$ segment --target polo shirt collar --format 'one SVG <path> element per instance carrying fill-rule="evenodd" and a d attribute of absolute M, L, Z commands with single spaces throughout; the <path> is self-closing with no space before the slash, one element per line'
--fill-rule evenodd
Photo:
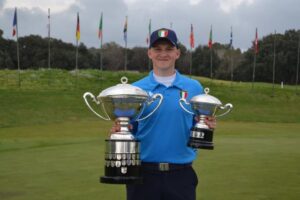
<path fill-rule="evenodd" d="M 172 85 L 173 86 L 174 86 L 180 89 L 183 89 L 183 83 L 182 76 L 176 69 L 175 72 L 176 74 L 175 79 Z M 153 74 L 153 72 L 152 70 L 149 74 L 150 85 L 149 85 L 151 89 L 152 90 L 153 90 L 160 85 L 162 85 L 156 81 Z"/>

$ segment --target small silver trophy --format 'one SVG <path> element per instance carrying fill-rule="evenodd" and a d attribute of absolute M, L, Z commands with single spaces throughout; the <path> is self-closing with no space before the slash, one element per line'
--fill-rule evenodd
<path fill-rule="evenodd" d="M 193 115 L 198 116 L 199 120 L 191 130 L 189 139 L 188 146 L 195 148 L 208 149 L 212 150 L 214 148 L 213 141 L 213 131 L 215 130 L 209 128 L 205 123 L 205 118 L 209 116 L 212 117 L 212 116 L 217 117 L 223 116 L 227 114 L 232 110 L 233 106 L 232 104 L 228 103 L 224 106 L 222 104 L 220 100 L 213 96 L 209 95 L 209 87 L 204 89 L 205 94 L 198 95 L 191 98 L 190 103 L 187 101 L 185 97 L 181 97 L 179 103 L 183 110 Z M 187 105 L 191 105 L 192 112 L 187 109 L 182 103 Z M 225 112 L 219 115 L 215 114 L 220 110 L 225 110 Z"/>
<path fill-rule="evenodd" d="M 86 104 L 93 113 L 105 120 L 119 121 L 121 127 L 119 132 L 112 133 L 109 139 L 106 139 L 105 166 L 105 175 L 100 178 L 100 182 L 104 183 L 123 184 L 133 184 L 142 183 L 142 180 L 140 172 L 140 167 L 141 163 L 140 158 L 140 141 L 136 140 L 129 129 L 130 121 L 140 121 L 145 119 L 152 115 L 158 108 L 161 104 L 163 97 L 161 94 L 155 94 L 150 97 L 145 91 L 138 87 L 126 83 L 129 81 L 126 77 L 121 77 L 121 84 L 104 89 L 96 98 L 91 92 L 86 92 L 83 96 Z M 141 118 L 144 108 L 153 103 L 157 98 L 159 101 L 152 111 L 147 115 Z M 105 115 L 103 116 L 95 111 L 90 105 L 87 99 L 88 96 L 96 103 Z"/>

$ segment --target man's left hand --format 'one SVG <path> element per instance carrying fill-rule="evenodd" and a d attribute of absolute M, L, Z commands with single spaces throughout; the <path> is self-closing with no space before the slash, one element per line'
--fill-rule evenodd
<path fill-rule="evenodd" d="M 214 117 L 206 117 L 205 120 L 205 124 L 211 129 L 215 129 L 216 127 L 216 118 Z"/>

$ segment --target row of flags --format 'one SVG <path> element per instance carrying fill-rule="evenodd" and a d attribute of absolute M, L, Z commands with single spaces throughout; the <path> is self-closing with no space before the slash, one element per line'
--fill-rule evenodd
<path fill-rule="evenodd" d="M 258 52 L 258 34 L 257 27 L 255 33 L 255 38 L 253 43 L 253 47 L 256 55 Z M 191 24 L 190 36 L 189 41 L 190 39 L 190 46 L 192 50 L 194 47 L 194 37 L 193 24 Z M 211 25 L 210 31 L 208 43 L 208 47 L 211 49 L 213 45 L 213 30 Z M 231 26 L 230 36 L 229 47 L 231 48 L 233 45 L 233 33 L 232 28 Z"/>
<path fill-rule="evenodd" d="M 98 38 L 101 40 L 101 44 L 102 46 L 103 32 L 103 13 L 101 13 L 99 24 L 98 34 Z M 195 47 L 195 42 L 194 35 L 193 24 L 191 24 L 190 34 L 189 41 L 191 50 Z M 13 21 L 13 27 L 12 36 L 16 36 L 17 34 L 17 8 L 15 8 L 14 16 Z M 126 47 L 127 45 L 127 40 L 128 20 L 128 16 L 126 16 L 123 31 L 123 37 L 125 44 Z M 77 13 L 76 36 L 77 43 L 80 39 L 80 24 L 79 13 Z M 256 54 L 258 53 L 258 32 L 256 27 L 255 35 L 255 39 L 253 43 L 253 47 Z M 210 30 L 208 43 L 208 47 L 211 49 L 213 45 L 213 30 L 211 25 Z M 146 38 L 146 42 L 148 46 L 149 45 L 151 32 L 151 18 L 149 21 L 148 30 L 148 34 Z M 231 26 L 230 38 L 229 47 L 232 47 L 233 43 L 233 35 L 232 28 Z M 50 38 L 50 9 L 48 9 L 48 21 L 49 19 L 48 26 L 48 35 Z"/>

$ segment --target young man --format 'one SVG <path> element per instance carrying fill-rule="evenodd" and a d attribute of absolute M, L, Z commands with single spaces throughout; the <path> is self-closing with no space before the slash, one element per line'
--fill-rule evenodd
<path fill-rule="evenodd" d="M 153 64 L 153 69 L 148 76 L 132 84 L 141 88 L 150 94 L 161 93 L 164 98 L 160 107 L 154 114 L 147 119 L 133 125 L 133 132 L 136 138 L 141 141 L 141 152 L 142 168 L 143 184 L 138 185 L 127 185 L 127 200 L 196 200 L 196 187 L 198 183 L 197 175 L 192 167 L 193 160 L 196 159 L 196 151 L 187 146 L 191 128 L 193 125 L 194 117 L 183 110 L 179 105 L 180 93 L 187 92 L 188 96 L 188 100 L 194 96 L 203 93 L 203 89 L 200 83 L 182 75 L 175 69 L 175 62 L 180 57 L 180 53 L 175 32 L 169 29 L 162 28 L 153 32 L 150 38 L 150 45 L 148 51 L 148 55 Z M 206 122 L 211 129 L 216 127 L 215 119 L 208 119 Z M 152 109 L 152 107 L 144 110 L 143 114 L 147 115 Z M 113 133 L 117 128 L 117 125 L 112 130 Z"/>

